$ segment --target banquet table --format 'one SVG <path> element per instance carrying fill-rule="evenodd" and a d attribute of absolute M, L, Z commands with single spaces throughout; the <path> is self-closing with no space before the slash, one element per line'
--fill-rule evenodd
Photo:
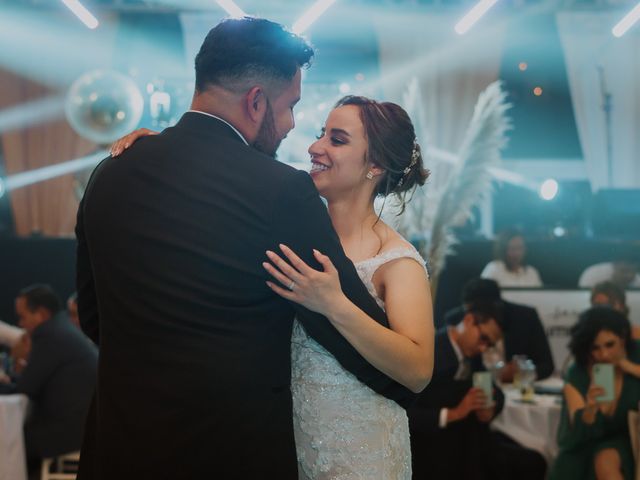
<path fill-rule="evenodd" d="M 26 396 L 17 394 L 15 395 L 0 395 L 0 480 L 27 480 L 26 458 L 24 445 L 23 426 L 28 404 L 28 400 Z"/>
<path fill-rule="evenodd" d="M 515 440 L 523 446 L 540 452 L 550 464 L 557 455 L 558 451 L 556 436 L 561 414 L 561 397 L 557 395 L 534 395 L 532 402 L 523 402 L 519 391 L 512 388 L 504 388 L 505 400 L 504 408 L 491 424 L 493 429 L 501 432 Z"/>

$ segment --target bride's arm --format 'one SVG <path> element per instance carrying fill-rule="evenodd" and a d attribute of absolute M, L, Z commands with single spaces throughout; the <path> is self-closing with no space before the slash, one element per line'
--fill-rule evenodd
<path fill-rule="evenodd" d="M 411 259 L 397 259 L 381 267 L 375 275 L 380 275 L 386 310 L 391 329 L 386 328 L 373 320 L 354 304 L 342 293 L 337 273 L 328 257 L 316 252 L 316 257 L 323 267 L 325 272 L 319 272 L 308 267 L 289 249 L 283 246 L 282 250 L 296 268 L 294 269 L 272 252 L 268 253 L 270 259 L 282 273 L 266 262 L 265 267 L 282 285 L 287 286 L 295 282 L 293 290 L 284 289 L 270 282 L 270 287 L 280 295 L 324 315 L 356 350 L 376 368 L 413 391 L 418 392 L 424 389 L 430 380 L 433 368 L 434 331 L 429 282 L 423 267 Z"/>
<path fill-rule="evenodd" d="M 370 362 L 379 369 L 416 393 L 422 391 L 428 384 L 433 371 L 434 334 L 432 307 L 429 283 L 424 268 L 414 260 L 407 258 L 401 258 L 385 264 L 375 273 L 380 278 L 383 288 L 383 298 L 391 330 L 373 321 L 348 300 L 335 305 L 328 317 L 341 334 Z"/>

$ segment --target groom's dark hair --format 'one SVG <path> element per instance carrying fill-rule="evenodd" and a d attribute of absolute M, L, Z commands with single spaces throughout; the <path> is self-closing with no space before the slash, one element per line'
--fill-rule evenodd
<path fill-rule="evenodd" d="M 196 83 L 196 90 L 200 92 L 205 91 L 209 85 L 216 85 L 239 93 L 247 90 L 257 83 L 275 85 L 290 82 L 298 68 L 308 67 L 314 54 L 313 48 L 301 37 L 286 30 L 282 25 L 261 18 L 246 17 L 239 19 L 227 19 L 222 21 L 208 33 L 195 59 Z"/>

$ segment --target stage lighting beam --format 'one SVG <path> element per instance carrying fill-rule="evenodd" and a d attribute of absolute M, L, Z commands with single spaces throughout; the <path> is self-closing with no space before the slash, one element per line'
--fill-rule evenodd
<path fill-rule="evenodd" d="M 455 31 L 460 35 L 465 34 L 481 17 L 485 15 L 488 10 L 498 1 L 496 0 L 482 0 L 474 6 L 454 27 Z"/>
<path fill-rule="evenodd" d="M 78 0 L 62 0 L 62 3 L 84 23 L 88 28 L 93 29 L 97 28 L 99 23 L 95 16 Z"/>
<path fill-rule="evenodd" d="M 292 31 L 297 34 L 301 34 L 309 28 L 330 6 L 334 4 L 336 0 L 318 0 L 292 25 Z"/>
<path fill-rule="evenodd" d="M 613 27 L 612 32 L 614 36 L 619 38 L 625 34 L 627 30 L 633 26 L 640 18 L 640 3 L 638 3 L 620 22 Z"/>
<path fill-rule="evenodd" d="M 36 100 L 5 109 L 0 111 L 0 134 L 4 132 L 20 129 L 49 121 L 53 119 L 64 117 L 64 96 L 51 96 L 45 98 Z"/>
<path fill-rule="evenodd" d="M 216 0 L 219 6 L 223 8 L 231 17 L 236 18 L 241 18 L 247 15 L 233 0 Z"/>
<path fill-rule="evenodd" d="M 32 170 L 11 175 L 7 177 L 4 182 L 6 191 L 10 191 L 40 182 L 85 169 L 95 165 L 109 154 L 106 150 L 102 150 L 90 155 L 69 161 Z"/>

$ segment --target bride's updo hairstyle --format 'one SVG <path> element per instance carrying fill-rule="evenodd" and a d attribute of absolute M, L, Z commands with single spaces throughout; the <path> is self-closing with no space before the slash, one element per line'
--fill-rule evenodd
<path fill-rule="evenodd" d="M 417 142 L 413 124 L 405 110 L 397 104 L 389 102 L 378 102 L 366 97 L 349 95 L 342 98 L 337 102 L 334 108 L 349 105 L 358 106 L 368 145 L 367 149 L 366 160 L 384 170 L 374 192 L 375 196 L 386 197 L 391 194 L 395 194 L 401 203 L 401 212 L 404 211 L 407 193 L 424 184 L 430 172 L 423 167 L 423 161 L 421 149 Z"/>

